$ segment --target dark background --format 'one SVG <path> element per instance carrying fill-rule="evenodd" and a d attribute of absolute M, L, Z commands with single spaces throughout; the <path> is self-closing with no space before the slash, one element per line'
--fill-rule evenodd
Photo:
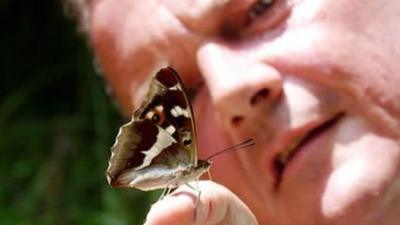
<path fill-rule="evenodd" d="M 113 143 L 119 127 L 125 121 L 106 93 L 102 80 L 94 68 L 91 53 L 88 49 L 83 38 L 78 33 L 74 21 L 66 16 L 61 3 L 55 0 L 0 0 L 1 31 L 0 88 L 0 224 L 110 224 L 114 225 L 133 224 L 142 224 L 150 203 L 156 201 L 158 193 L 144 193 L 133 189 L 129 190 L 112 189 L 107 185 L 104 173 L 110 153 L 110 147 Z"/>

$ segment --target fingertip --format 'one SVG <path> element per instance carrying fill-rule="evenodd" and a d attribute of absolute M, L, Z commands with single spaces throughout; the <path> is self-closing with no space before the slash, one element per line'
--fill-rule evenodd
<path fill-rule="evenodd" d="M 214 182 L 210 181 L 200 181 L 199 184 L 199 188 L 202 192 L 201 191 L 200 201 L 196 210 L 197 212 L 196 220 L 196 224 L 227 224 L 240 225 L 244 224 L 249 225 L 254 225 L 258 224 L 258 223 L 254 215 L 251 211 L 235 194 L 225 187 Z"/>
<path fill-rule="evenodd" d="M 179 192 L 179 194 L 167 196 L 164 199 L 153 204 L 148 214 L 147 215 L 145 225 L 169 225 L 184 224 L 186 225 L 195 224 L 195 220 L 194 215 L 196 196 L 189 192 Z"/>

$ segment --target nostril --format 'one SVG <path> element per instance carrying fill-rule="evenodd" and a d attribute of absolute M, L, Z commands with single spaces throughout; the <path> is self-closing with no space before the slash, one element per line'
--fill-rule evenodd
<path fill-rule="evenodd" d="M 250 103 L 253 106 L 257 104 L 262 100 L 267 98 L 270 92 L 270 90 L 266 88 L 264 88 L 259 91 L 251 98 Z"/>
<path fill-rule="evenodd" d="M 232 119 L 232 124 L 235 126 L 239 126 L 242 121 L 244 120 L 243 116 L 234 116 Z"/>

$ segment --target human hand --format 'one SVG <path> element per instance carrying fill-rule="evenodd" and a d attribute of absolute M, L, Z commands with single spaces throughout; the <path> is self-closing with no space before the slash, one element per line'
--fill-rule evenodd
<path fill-rule="evenodd" d="M 236 195 L 226 188 L 216 183 L 209 181 L 199 181 L 198 185 L 201 192 L 200 198 L 197 201 L 198 193 L 186 186 L 183 186 L 179 188 L 173 193 L 162 200 L 154 204 L 147 216 L 145 225 L 174 225 L 178 224 L 185 225 L 201 225 L 206 224 L 211 225 L 215 224 L 238 225 L 252 225 L 258 224 L 256 218 L 250 210 Z M 192 186 L 196 186 L 195 182 Z"/>

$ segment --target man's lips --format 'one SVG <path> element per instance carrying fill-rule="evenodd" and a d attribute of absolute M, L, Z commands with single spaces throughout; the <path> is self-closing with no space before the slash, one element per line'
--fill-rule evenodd
<path fill-rule="evenodd" d="M 282 180 L 282 176 L 285 169 L 290 162 L 294 160 L 296 155 L 301 151 L 302 147 L 311 141 L 316 139 L 323 133 L 331 128 L 343 117 L 344 113 L 337 113 L 332 117 L 319 123 L 312 127 L 301 135 L 298 135 L 287 144 L 285 149 L 276 154 L 272 161 L 275 177 L 275 181 L 274 185 L 275 189 L 278 189 Z"/>

